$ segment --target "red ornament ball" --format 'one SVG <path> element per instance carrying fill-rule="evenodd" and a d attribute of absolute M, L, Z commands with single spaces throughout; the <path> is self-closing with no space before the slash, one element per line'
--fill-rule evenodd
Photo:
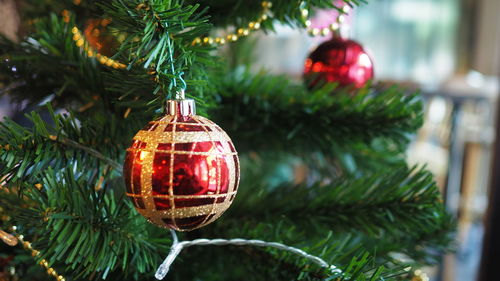
<path fill-rule="evenodd" d="M 374 75 L 373 63 L 369 55 L 366 53 L 361 45 L 355 41 L 337 37 L 333 37 L 332 39 L 321 44 L 313 51 L 305 61 L 304 74 L 304 78 L 306 83 L 309 88 L 316 86 L 319 82 L 338 82 L 340 86 L 345 86 L 352 85 L 356 88 L 360 88 L 364 86 L 368 80 L 372 79 Z"/>
<path fill-rule="evenodd" d="M 124 168 L 124 174 L 126 185 L 126 194 L 132 201 L 137 211 L 151 222 L 161 227 L 169 228 L 181 231 L 187 231 L 202 227 L 216 220 L 231 204 L 234 200 L 239 182 L 239 162 L 237 153 L 231 140 L 221 128 L 211 121 L 194 113 L 194 100 L 169 100 L 167 114 L 157 121 L 152 121 L 134 136 L 132 145 L 127 150 Z"/>

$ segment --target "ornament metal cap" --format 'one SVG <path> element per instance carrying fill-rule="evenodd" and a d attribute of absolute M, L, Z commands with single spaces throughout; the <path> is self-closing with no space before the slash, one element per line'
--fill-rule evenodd
<path fill-rule="evenodd" d="M 176 115 L 187 116 L 196 115 L 196 110 L 195 101 L 192 99 L 185 99 L 184 91 L 182 90 L 176 94 L 176 99 L 174 100 L 167 100 L 166 109 L 166 114 L 169 115 Z"/>

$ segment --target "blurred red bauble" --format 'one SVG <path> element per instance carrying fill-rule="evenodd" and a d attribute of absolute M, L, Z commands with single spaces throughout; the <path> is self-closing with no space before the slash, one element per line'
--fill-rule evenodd
<path fill-rule="evenodd" d="M 119 46 L 118 40 L 114 37 L 108 32 L 107 27 L 111 21 L 108 19 L 89 19 L 86 23 L 84 30 L 84 34 L 87 42 L 93 49 L 99 53 L 107 56 L 111 56 L 115 54 L 117 49 Z"/>
<path fill-rule="evenodd" d="M 335 82 L 338 82 L 340 86 L 346 86 L 351 85 L 356 88 L 360 88 L 364 86 L 368 80 L 372 79 L 374 75 L 372 60 L 360 44 L 354 41 L 338 37 L 333 37 L 332 39 L 321 44 L 313 51 L 305 61 L 304 74 L 304 79 L 307 86 L 311 88 L 319 84 Z"/>
<path fill-rule="evenodd" d="M 168 100 L 167 114 L 160 119 L 151 122 L 134 136 L 132 145 L 127 150 L 124 168 L 124 174 L 126 185 L 126 194 L 132 201 L 137 211 L 152 223 L 162 227 L 183 231 L 193 230 L 215 221 L 232 203 L 236 194 L 239 181 L 239 162 L 237 153 L 231 140 L 221 128 L 211 121 L 194 113 L 194 100 Z"/>

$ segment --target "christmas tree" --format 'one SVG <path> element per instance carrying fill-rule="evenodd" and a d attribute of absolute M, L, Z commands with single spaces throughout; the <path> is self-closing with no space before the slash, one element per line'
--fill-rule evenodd
<path fill-rule="evenodd" d="M 169 266 L 168 280 L 425 280 L 415 272 L 423 265 L 436 264 L 442 253 L 450 249 L 453 220 L 446 212 L 432 175 L 422 166 L 410 167 L 405 161 L 405 151 L 413 135 L 423 123 L 422 102 L 417 94 L 396 86 L 389 87 L 368 82 L 359 88 L 340 86 L 336 82 L 310 85 L 264 71 L 251 71 L 250 40 L 244 39 L 257 30 L 272 32 L 277 23 L 304 30 L 308 28 L 308 18 L 316 9 L 338 9 L 342 14 L 344 5 L 354 8 L 363 1 L 347 0 L 336 3 L 318 0 L 261 2 L 237 0 L 177 1 L 173 0 L 37 1 L 26 0 L 21 7 L 24 34 L 18 43 L 2 37 L 0 44 L 2 59 L 0 76 L 4 94 L 27 110 L 26 118 L 17 120 L 5 119 L 0 124 L 0 174 L 2 178 L 0 193 L 1 237 L 0 256 L 6 280 L 150 280 L 178 238 L 188 249 L 179 248 L 178 258 Z M 194 185 L 189 177 L 201 168 L 188 161 L 183 162 L 183 175 L 173 179 L 157 169 L 170 167 L 178 161 L 156 163 L 152 156 L 144 155 L 146 145 L 136 136 L 161 129 L 151 140 L 185 130 L 184 136 L 208 136 L 215 149 L 214 131 L 219 130 L 215 123 L 226 132 L 217 131 L 224 153 L 209 155 L 217 158 L 216 175 L 205 172 L 217 184 L 216 197 L 172 197 L 173 185 Z M 186 221 L 188 232 L 172 233 L 154 224 L 181 230 L 182 209 L 197 200 L 214 205 L 198 222 Z M 147 175 L 153 183 L 153 193 L 144 194 L 145 170 L 135 176 L 134 170 L 143 157 L 150 160 L 154 169 Z M 172 209 L 171 218 L 156 217 L 160 207 L 176 201 L 178 210 Z M 227 199 L 234 193 L 222 193 L 223 181 L 236 188 L 239 174 L 241 178 L 236 198 Z M 232 206 L 218 219 L 214 210 L 220 199 Z M 192 149 L 183 154 L 207 161 L 204 152 L 194 153 L 195 140 L 189 140 Z M 198 115 L 192 116 L 192 101 L 185 107 L 184 91 L 187 98 L 195 99 Z M 156 185 L 170 187 L 170 196 L 157 190 Z M 231 138 L 239 156 L 233 151 L 227 136 Z M 330 32 L 310 28 L 312 34 Z M 153 211 L 149 210 L 141 204 L 152 204 Z M 224 180 L 223 164 L 229 174 Z M 168 113 L 182 114 L 182 120 Z M 179 146 L 169 143 L 171 151 Z"/>

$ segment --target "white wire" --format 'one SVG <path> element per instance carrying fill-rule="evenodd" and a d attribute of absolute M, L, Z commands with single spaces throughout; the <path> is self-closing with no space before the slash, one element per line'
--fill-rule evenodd
<path fill-rule="evenodd" d="M 303 250 L 275 242 L 268 242 L 260 240 L 250 240 L 235 238 L 237 239 L 197 239 L 190 241 L 185 241 L 179 242 L 175 230 L 170 230 L 173 238 L 173 243 L 168 255 L 158 269 L 155 275 L 155 279 L 161 280 L 166 276 L 172 264 L 183 249 L 192 246 L 200 246 L 213 245 L 217 246 L 228 245 L 247 246 L 270 247 L 290 252 L 308 259 L 322 267 L 326 267 L 330 269 L 332 273 L 341 273 L 340 269 L 333 265 L 329 265 L 326 261 L 316 256 L 307 253 Z"/>

